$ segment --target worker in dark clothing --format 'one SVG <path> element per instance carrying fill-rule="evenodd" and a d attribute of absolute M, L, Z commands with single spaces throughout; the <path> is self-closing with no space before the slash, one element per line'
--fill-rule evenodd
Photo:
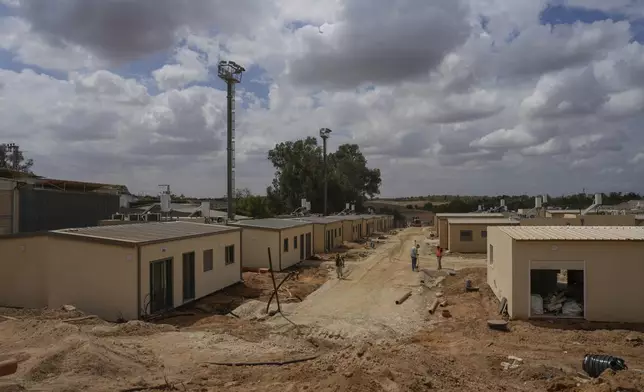
<path fill-rule="evenodd" d="M 340 254 L 336 254 L 335 261 L 337 277 L 339 279 L 343 279 L 343 277 L 344 257 L 340 256 Z"/>
<path fill-rule="evenodd" d="M 412 247 L 411 252 L 411 257 L 412 267 L 412 271 L 416 271 L 417 269 L 417 262 L 419 254 L 419 249 L 420 245 L 418 244 L 416 244 Z"/>

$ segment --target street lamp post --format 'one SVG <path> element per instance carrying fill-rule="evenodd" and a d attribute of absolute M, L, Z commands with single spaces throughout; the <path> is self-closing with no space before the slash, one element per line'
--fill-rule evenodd
<path fill-rule="evenodd" d="M 225 81 L 227 85 L 227 214 L 229 220 L 234 220 L 235 216 L 234 205 L 235 179 L 235 160 L 234 156 L 235 148 L 235 84 L 241 83 L 242 74 L 246 69 L 233 61 L 220 61 L 218 65 L 218 77 Z"/>
<path fill-rule="evenodd" d="M 326 216 L 327 214 L 327 190 L 328 186 L 327 173 L 327 141 L 330 136 L 331 130 L 327 128 L 322 128 L 318 131 L 323 141 L 323 165 L 324 187 L 324 198 L 323 215 Z"/>

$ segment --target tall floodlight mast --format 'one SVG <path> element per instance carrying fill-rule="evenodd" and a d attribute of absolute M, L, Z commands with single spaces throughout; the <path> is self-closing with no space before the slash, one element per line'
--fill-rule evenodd
<path fill-rule="evenodd" d="M 328 215 L 327 206 L 327 191 L 328 187 L 327 170 L 327 141 L 330 136 L 331 130 L 327 128 L 322 128 L 319 130 L 319 134 L 323 141 L 323 167 L 324 189 L 324 195 L 323 214 L 324 216 Z"/>
<path fill-rule="evenodd" d="M 220 61 L 218 65 L 218 76 L 227 83 L 227 88 L 227 212 L 229 220 L 234 220 L 235 216 L 234 205 L 235 179 L 235 158 L 234 154 L 235 150 L 235 84 L 240 83 L 242 78 L 242 74 L 246 69 L 233 61 Z"/>

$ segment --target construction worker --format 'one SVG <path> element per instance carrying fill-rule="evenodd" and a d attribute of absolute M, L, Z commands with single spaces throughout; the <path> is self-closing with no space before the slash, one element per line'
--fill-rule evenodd
<path fill-rule="evenodd" d="M 344 257 L 341 257 L 340 254 L 336 254 L 335 261 L 337 277 L 338 279 L 342 279 L 343 277 Z"/>
<path fill-rule="evenodd" d="M 411 257 L 412 267 L 412 271 L 416 271 L 417 267 L 417 260 L 419 253 L 419 244 L 416 244 L 412 247 L 411 252 Z"/>
<path fill-rule="evenodd" d="M 438 271 L 442 269 L 442 262 L 441 264 L 443 253 L 443 248 L 439 247 L 441 246 L 436 246 L 436 254 L 438 267 Z"/>

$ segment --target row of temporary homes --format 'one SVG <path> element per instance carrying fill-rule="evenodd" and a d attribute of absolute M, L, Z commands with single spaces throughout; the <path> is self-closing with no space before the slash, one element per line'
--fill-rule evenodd
<path fill-rule="evenodd" d="M 506 300 L 508 314 L 514 319 L 539 318 L 567 318 L 606 322 L 644 322 L 644 307 L 641 302 L 644 297 L 644 286 L 641 282 L 644 271 L 644 227 L 632 226 L 501 226 L 488 228 L 487 279 L 490 287 L 500 301 Z"/>
<path fill-rule="evenodd" d="M 16 234 L 0 237 L 0 305 L 32 308 L 53 307 L 69 304 L 108 320 L 133 319 L 179 306 L 241 281 L 242 267 L 269 267 L 269 247 L 274 270 L 285 269 L 309 257 L 314 253 L 333 248 L 345 241 L 355 240 L 369 234 L 367 227 L 388 227 L 387 217 L 368 216 L 326 217 L 321 225 L 314 218 L 300 219 L 263 219 L 240 221 L 225 226 L 187 222 L 156 222 L 53 230 L 48 232 Z"/>

